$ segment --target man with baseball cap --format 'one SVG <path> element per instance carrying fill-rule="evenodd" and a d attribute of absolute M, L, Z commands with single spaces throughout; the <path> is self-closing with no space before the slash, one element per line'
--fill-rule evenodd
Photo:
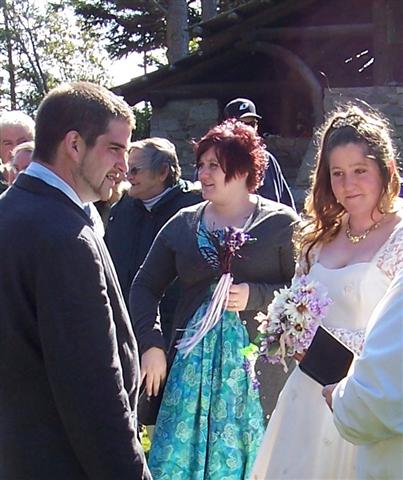
<path fill-rule="evenodd" d="M 266 154 L 268 165 L 263 183 L 257 192 L 260 195 L 271 200 L 285 204 L 291 207 L 295 210 L 295 204 L 291 192 L 285 179 L 282 173 L 281 168 L 277 160 L 270 152 L 266 150 Z M 254 127 L 257 131 L 258 126 L 258 122 L 262 117 L 257 114 L 255 105 L 251 100 L 244 98 L 236 98 L 228 103 L 224 109 L 224 119 L 234 118 Z"/>

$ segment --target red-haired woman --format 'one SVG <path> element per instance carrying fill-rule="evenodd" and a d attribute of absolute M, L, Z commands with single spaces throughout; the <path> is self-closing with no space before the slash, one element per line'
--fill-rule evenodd
<path fill-rule="evenodd" d="M 155 479 L 234 480 L 248 479 L 253 462 L 264 431 L 264 415 L 258 392 L 244 365 L 243 350 L 250 342 L 248 329 L 254 330 L 256 312 L 265 309 L 272 298 L 273 292 L 291 279 L 294 269 L 292 246 L 293 223 L 298 219 L 295 212 L 288 207 L 262 198 L 253 193 L 260 183 L 265 167 L 265 157 L 260 140 L 253 129 L 241 122 L 227 121 L 208 132 L 196 145 L 196 161 L 204 202 L 182 210 L 162 228 L 133 283 L 130 296 L 131 313 L 141 353 L 142 372 L 148 394 L 156 395 L 167 377 L 149 459 L 150 468 Z M 173 342 L 167 348 L 159 325 L 158 304 L 166 287 L 178 276 L 183 287 L 174 322 Z M 271 405 L 275 404 L 277 392 L 285 380 L 285 374 L 279 368 L 268 380 Z"/>
<path fill-rule="evenodd" d="M 346 104 L 333 112 L 318 133 L 319 147 L 311 192 L 306 201 L 307 220 L 303 222 L 296 238 L 296 245 L 300 258 L 301 272 L 307 274 L 310 279 L 324 285 L 333 301 L 324 320 L 324 325 L 359 354 L 362 345 L 366 326 L 373 311 L 396 275 L 403 267 L 403 213 L 401 200 L 397 198 L 400 184 L 388 123 L 376 110 Z M 351 479 L 360 477 L 355 470 L 356 448 L 340 437 L 333 423 L 332 414 L 322 398 L 322 386 L 296 368 L 288 379 L 269 424 L 251 476 L 252 480 L 277 479 Z"/>

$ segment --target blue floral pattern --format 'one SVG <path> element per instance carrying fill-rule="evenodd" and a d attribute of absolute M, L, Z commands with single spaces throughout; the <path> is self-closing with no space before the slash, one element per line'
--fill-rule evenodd
<path fill-rule="evenodd" d="M 225 311 L 220 321 L 191 352 L 186 358 L 178 351 L 168 377 L 158 418 L 149 458 L 149 467 L 155 480 L 247 480 L 264 433 L 265 427 L 264 416 L 257 390 L 253 388 L 251 379 L 243 367 L 244 357 L 240 350 L 249 344 L 249 336 L 237 313 Z M 205 314 L 210 296 L 198 309 L 190 321 L 184 336 L 190 335 L 192 326 Z M 206 236 L 200 235 L 199 246 L 205 242 Z M 215 288 L 212 284 L 210 295 Z"/>

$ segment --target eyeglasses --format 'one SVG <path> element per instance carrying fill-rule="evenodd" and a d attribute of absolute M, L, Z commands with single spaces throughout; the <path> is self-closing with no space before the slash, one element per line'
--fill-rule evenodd
<path fill-rule="evenodd" d="M 134 165 L 130 166 L 126 175 L 127 177 L 129 176 L 133 176 L 137 175 L 140 171 L 145 169 L 147 167 L 143 166 L 139 166 Z"/>

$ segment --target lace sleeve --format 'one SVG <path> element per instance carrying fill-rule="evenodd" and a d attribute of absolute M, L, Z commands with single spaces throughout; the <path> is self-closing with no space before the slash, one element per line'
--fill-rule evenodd
<path fill-rule="evenodd" d="M 403 269 L 403 227 L 401 227 L 391 238 L 385 245 L 377 259 L 377 265 L 391 280 L 395 277 L 398 271 Z"/>
<path fill-rule="evenodd" d="M 355 354 L 360 355 L 363 348 L 365 336 L 365 329 L 359 329 L 354 331 L 342 328 L 328 328 L 329 331 L 339 340 L 352 350 Z"/>

